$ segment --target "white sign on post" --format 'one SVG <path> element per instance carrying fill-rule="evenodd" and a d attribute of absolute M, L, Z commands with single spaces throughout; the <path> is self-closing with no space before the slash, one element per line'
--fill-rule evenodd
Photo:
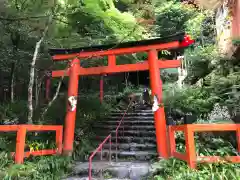
<path fill-rule="evenodd" d="M 153 100 L 153 102 L 152 111 L 155 112 L 159 109 L 159 103 L 156 95 L 154 95 Z"/>
<path fill-rule="evenodd" d="M 76 109 L 77 105 L 77 97 L 75 96 L 70 96 L 68 99 L 68 101 L 70 105 L 70 110 L 73 111 Z"/>

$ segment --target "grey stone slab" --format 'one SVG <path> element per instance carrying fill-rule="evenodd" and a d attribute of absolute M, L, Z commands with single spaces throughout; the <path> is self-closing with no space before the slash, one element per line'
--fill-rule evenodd
<path fill-rule="evenodd" d="M 63 180 L 89 180 L 89 178 L 87 177 L 68 177 L 70 178 L 62 179 Z M 115 178 L 111 178 L 109 179 L 103 179 L 106 180 L 131 180 L 129 179 L 125 179 Z M 103 180 L 100 178 L 92 178 L 92 180 Z"/>
<path fill-rule="evenodd" d="M 129 170 L 127 166 L 114 166 L 116 167 L 111 167 L 106 170 L 114 177 L 123 178 L 127 178 L 129 175 Z"/>
<path fill-rule="evenodd" d="M 131 167 L 130 175 L 129 176 L 131 180 L 140 180 L 141 178 L 142 177 L 147 176 L 149 173 L 150 172 L 149 165 L 144 165 L 146 166 L 140 165 L 142 166 L 136 165 L 135 165 Z"/>
<path fill-rule="evenodd" d="M 140 180 L 142 176 L 147 176 L 151 169 L 151 165 L 149 163 L 145 162 L 111 162 L 113 163 L 98 161 L 100 162 L 93 162 L 92 167 L 93 171 L 103 170 L 102 171 L 104 172 L 102 173 L 107 172 L 111 175 L 116 178 L 123 179 L 127 179 Z M 85 175 L 88 171 L 89 164 L 86 162 L 84 163 L 76 163 L 76 165 L 74 168 L 74 174 L 81 174 L 85 171 Z M 64 180 L 85 180 L 83 179 L 76 179 L 79 177 L 72 177 Z"/>

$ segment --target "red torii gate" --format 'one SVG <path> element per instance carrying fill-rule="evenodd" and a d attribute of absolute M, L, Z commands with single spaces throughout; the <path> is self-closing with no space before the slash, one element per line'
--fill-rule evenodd
<path fill-rule="evenodd" d="M 69 76 L 69 81 L 68 98 L 73 97 L 77 98 L 78 92 L 78 84 L 79 76 L 94 75 L 101 75 L 113 73 L 140 71 L 149 70 L 150 74 L 150 83 L 152 92 L 152 96 L 157 96 L 161 104 L 162 102 L 162 83 L 159 69 L 168 68 L 175 68 L 180 67 L 181 63 L 179 60 L 158 60 L 158 51 L 161 50 L 183 48 L 191 45 L 194 41 L 184 33 L 178 33 L 176 35 L 155 39 L 117 44 L 89 47 L 70 49 L 50 49 L 50 53 L 54 61 L 61 61 L 71 59 L 70 67 L 66 70 L 60 70 L 52 71 L 52 77 L 56 77 Z M 161 105 L 160 107 L 154 114 L 156 134 L 157 149 L 158 155 L 164 158 L 168 158 L 168 152 L 167 137 L 164 107 Z M 76 103 L 73 109 L 69 103 L 65 120 L 65 126 L 63 152 L 64 154 L 71 155 L 73 148 L 76 113 Z M 116 55 L 136 53 L 139 52 L 148 52 L 148 61 L 142 62 L 144 63 L 117 65 L 116 62 Z M 80 66 L 80 59 L 95 57 L 101 57 L 106 55 L 108 58 L 108 66 L 84 68 Z M 101 81 L 100 86 L 101 86 L 100 95 L 102 90 L 103 86 Z"/>

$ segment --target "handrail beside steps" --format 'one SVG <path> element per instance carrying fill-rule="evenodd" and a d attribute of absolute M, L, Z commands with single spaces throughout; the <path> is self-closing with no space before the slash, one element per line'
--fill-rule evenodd
<path fill-rule="evenodd" d="M 110 143 L 109 148 L 109 161 L 111 164 L 111 147 L 112 143 L 111 138 L 111 134 L 109 134 L 104 140 L 91 155 L 89 158 L 89 180 L 92 180 L 92 160 L 95 155 L 100 151 L 101 151 L 101 155 L 100 159 L 102 160 L 102 156 L 103 152 L 102 153 L 103 146 L 109 139 L 109 145 Z"/>
<path fill-rule="evenodd" d="M 118 160 L 118 131 L 120 127 L 122 124 L 123 123 L 124 124 L 124 118 L 128 111 L 131 105 L 133 100 L 131 98 L 131 100 L 129 104 L 122 117 L 115 131 L 115 136 L 116 140 L 115 138 L 116 148 L 116 153 L 115 151 L 116 155 L 115 153 L 116 159 L 116 163 Z M 123 127 L 123 135 L 124 133 L 124 126 Z"/>
<path fill-rule="evenodd" d="M 102 160 L 103 152 L 103 148 L 104 144 L 109 141 L 109 161 L 111 164 L 111 156 L 112 158 L 111 153 L 112 141 L 112 137 L 111 132 L 99 145 L 91 155 L 90 154 L 89 161 L 89 180 L 92 180 L 92 160 L 95 155 L 100 151 L 101 151 L 101 155 L 100 160 Z M 124 118 L 128 111 L 132 103 L 132 99 L 131 99 L 129 104 L 122 117 L 115 131 L 115 136 L 116 140 L 115 138 L 116 146 L 116 155 L 115 153 L 116 159 L 116 163 L 118 160 L 118 131 L 120 127 L 124 122 Z M 123 128 L 123 134 L 124 132 L 124 126 Z"/>

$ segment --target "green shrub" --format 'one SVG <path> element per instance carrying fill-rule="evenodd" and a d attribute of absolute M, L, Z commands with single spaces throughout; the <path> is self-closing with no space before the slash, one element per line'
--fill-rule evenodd
<path fill-rule="evenodd" d="M 71 166 L 71 159 L 67 157 L 51 156 L 49 156 L 35 157 L 26 161 L 25 162 L 25 163 L 20 165 L 16 164 L 8 157 L 6 153 L 1 153 L 0 156 L 1 157 L 0 164 L 1 164 L 0 169 L 0 178 L 4 180 L 10 180 L 14 179 L 19 180 L 32 180 L 30 179 L 39 180 L 58 180 L 69 172 L 70 172 Z"/>
<path fill-rule="evenodd" d="M 199 116 L 204 115 L 206 115 L 212 110 L 213 106 L 217 99 L 217 97 L 211 95 L 206 89 L 197 87 L 186 87 L 182 89 L 175 88 L 175 85 L 169 85 L 164 87 L 164 90 L 163 99 L 166 110 L 168 111 L 171 109 L 177 109 L 185 113 L 191 112 Z"/>
<path fill-rule="evenodd" d="M 13 103 L 6 103 L 0 104 L 0 122 L 1 124 L 6 123 L 14 124 L 19 123 L 26 123 L 27 115 L 27 102 L 22 100 L 19 100 Z"/>
<path fill-rule="evenodd" d="M 240 164 L 222 163 L 206 163 L 197 165 L 197 170 L 190 169 L 186 162 L 179 160 L 175 158 L 171 158 L 171 159 L 159 161 L 152 166 L 156 169 L 152 176 L 148 179 L 158 180 L 169 179 L 180 180 L 184 179 L 189 180 L 214 179 L 218 179 L 231 180 L 229 179 L 239 180 L 240 174 Z M 203 137 L 196 133 L 195 138 L 196 155 L 201 156 L 236 156 L 237 154 L 236 148 L 232 146 L 232 144 L 222 139 L 208 136 Z M 176 139 L 177 143 L 176 147 L 178 152 L 186 152 L 185 147 L 185 141 L 183 137 L 183 133 L 177 133 Z"/>
<path fill-rule="evenodd" d="M 221 163 L 215 164 L 204 164 L 198 165 L 198 170 L 194 170 L 189 168 L 185 162 L 172 158 L 168 160 L 165 160 L 161 161 L 153 166 L 157 166 L 157 173 L 149 178 L 149 180 L 163 180 L 168 179 L 181 180 L 185 179 L 186 180 L 202 180 L 209 179 L 218 180 L 222 179 L 227 180 L 239 180 L 240 174 L 240 165 L 238 164 L 225 164 Z"/>

